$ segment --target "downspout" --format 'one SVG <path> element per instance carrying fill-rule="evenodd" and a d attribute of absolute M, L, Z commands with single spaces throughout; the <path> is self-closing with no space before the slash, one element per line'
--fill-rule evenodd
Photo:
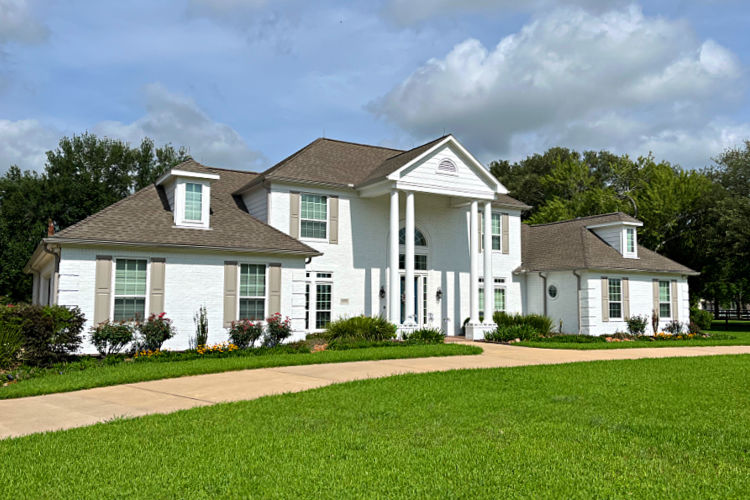
<path fill-rule="evenodd" d="M 58 302 L 58 280 L 60 261 L 60 253 L 48 249 L 48 245 L 46 242 L 42 248 L 45 253 L 52 255 L 54 259 L 54 268 L 53 273 L 51 277 L 52 282 L 51 287 L 52 291 L 52 295 L 49 299 L 50 305 L 56 305 Z"/>
<path fill-rule="evenodd" d="M 581 314 L 581 276 L 578 270 L 573 270 L 572 273 L 576 276 L 577 280 L 577 325 L 578 333 L 580 336 L 582 327 Z"/>
<path fill-rule="evenodd" d="M 543 286 L 542 285 L 543 301 L 543 315 L 547 317 L 547 311 L 548 307 L 547 306 L 547 274 L 542 272 L 538 273 L 542 280 Z"/>

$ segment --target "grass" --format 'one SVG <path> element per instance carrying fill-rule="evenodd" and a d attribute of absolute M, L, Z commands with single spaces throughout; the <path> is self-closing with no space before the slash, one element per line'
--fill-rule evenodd
<path fill-rule="evenodd" d="M 379 347 L 309 353 L 275 354 L 221 358 L 211 358 L 169 362 L 148 362 L 88 365 L 84 370 L 59 373 L 48 372 L 44 375 L 23 380 L 5 387 L 0 386 L 0 399 L 5 399 L 78 390 L 83 389 L 143 381 L 257 368 L 371 360 L 479 354 L 483 350 L 473 346 L 453 344 L 435 344 L 433 345 L 410 345 L 391 347 Z"/>
<path fill-rule="evenodd" d="M 349 383 L 303 392 L 127 420 L 0 442 L 0 497 L 143 498 L 287 497 L 324 498 L 386 497 L 543 498 L 741 498 L 750 490 L 750 392 L 750 355 L 599 362 L 408 375 Z"/>
<path fill-rule="evenodd" d="M 750 321 L 729 321 L 729 330 L 725 330 L 724 322 L 715 321 L 708 333 L 733 336 L 734 338 L 728 339 L 682 340 L 672 341 L 642 341 L 620 342 L 594 342 L 590 343 L 523 341 L 512 345 L 543 348 L 560 349 L 592 350 L 609 349 L 640 348 L 647 347 L 655 348 L 662 347 L 687 347 L 733 345 L 750 345 Z"/>

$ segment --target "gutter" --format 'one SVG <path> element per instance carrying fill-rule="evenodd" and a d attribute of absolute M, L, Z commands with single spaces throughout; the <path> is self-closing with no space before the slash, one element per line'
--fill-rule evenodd
<path fill-rule="evenodd" d="M 319 252 L 276 249 L 270 248 L 242 248 L 232 247 L 210 246 L 148 242 L 130 242 L 106 240 L 83 239 L 69 238 L 44 238 L 43 243 L 61 243 L 82 244 L 105 245 L 118 245 L 136 247 L 155 247 L 176 248 L 210 250 L 216 250 L 239 253 L 252 253 L 269 254 L 294 255 L 314 257 L 324 255 Z"/>
<path fill-rule="evenodd" d="M 543 315 L 547 317 L 547 311 L 548 307 L 547 306 L 547 274 L 542 272 L 538 273 L 543 283 L 542 292 L 543 290 Z"/>
<path fill-rule="evenodd" d="M 48 243 L 46 243 L 42 246 L 42 250 L 46 253 L 53 256 L 54 262 L 54 266 L 52 276 L 53 284 L 52 282 L 53 297 L 51 301 L 52 305 L 56 305 L 58 302 L 58 282 L 60 262 L 60 253 L 59 246 L 57 252 L 48 249 Z"/>

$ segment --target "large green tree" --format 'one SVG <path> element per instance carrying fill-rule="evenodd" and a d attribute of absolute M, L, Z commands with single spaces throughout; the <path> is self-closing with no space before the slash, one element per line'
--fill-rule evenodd
<path fill-rule="evenodd" d="M 16 301 L 30 299 L 30 276 L 23 274 L 23 268 L 41 238 L 46 235 L 48 220 L 52 220 L 58 230 L 73 224 L 155 181 L 168 168 L 188 158 L 184 148 L 176 149 L 168 144 L 157 148 L 151 139 L 145 138 L 138 147 L 132 147 L 126 142 L 86 134 L 63 137 L 54 151 L 48 151 L 43 173 L 23 172 L 13 165 L 0 180 L 0 295 Z"/>

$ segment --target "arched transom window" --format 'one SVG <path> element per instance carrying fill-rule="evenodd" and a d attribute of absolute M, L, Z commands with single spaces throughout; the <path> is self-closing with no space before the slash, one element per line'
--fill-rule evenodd
<path fill-rule="evenodd" d="M 414 270 L 428 270 L 427 257 L 428 250 L 427 245 L 427 241 L 423 233 L 419 229 L 415 228 L 414 245 L 415 243 L 415 255 Z M 401 228 L 399 235 L 400 250 L 399 263 L 399 269 L 405 269 L 405 228 Z"/>

